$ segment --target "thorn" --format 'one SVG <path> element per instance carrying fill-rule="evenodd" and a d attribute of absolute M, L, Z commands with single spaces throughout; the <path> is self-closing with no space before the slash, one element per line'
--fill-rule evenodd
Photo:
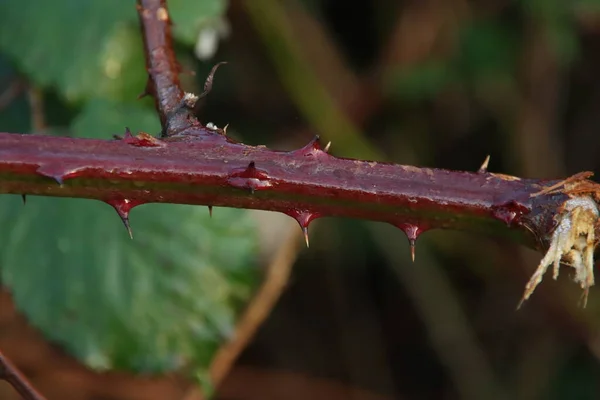
<path fill-rule="evenodd" d="M 402 223 L 394 224 L 403 231 L 406 235 L 409 242 L 410 249 L 412 262 L 416 261 L 415 260 L 416 250 L 416 241 L 420 235 L 425 231 L 429 229 L 427 226 L 421 226 L 411 223 L 404 222 Z"/>
<path fill-rule="evenodd" d="M 330 148 L 331 144 L 331 141 L 329 141 L 323 150 L 325 153 L 329 153 Z"/>
<path fill-rule="evenodd" d="M 137 100 L 139 100 L 143 98 L 152 94 L 151 91 L 152 86 L 150 77 L 148 77 L 145 88 L 144 88 L 143 92 L 142 92 L 137 96 Z"/>
<path fill-rule="evenodd" d="M 107 200 L 106 203 L 112 206 L 115 210 L 121 219 L 131 239 L 133 239 L 132 229 L 130 225 L 128 216 L 131 209 L 138 205 L 143 204 L 143 202 L 133 200 L 125 199 Z"/>
<path fill-rule="evenodd" d="M 246 168 L 237 168 L 231 171 L 228 178 L 228 183 L 236 188 L 249 189 L 252 195 L 256 190 L 263 190 L 271 188 L 273 185 L 266 171 L 256 168 L 255 162 L 251 161 Z"/>
<path fill-rule="evenodd" d="M 219 67 L 220 66 L 224 64 L 227 64 L 227 62 L 220 62 L 215 65 L 212 68 L 205 82 L 204 86 L 204 90 L 198 97 L 198 99 L 204 97 L 209 94 L 212 89 L 214 75 Z"/>
<path fill-rule="evenodd" d="M 129 128 L 127 126 L 124 136 L 120 139 L 122 139 L 124 143 L 138 147 L 162 147 L 166 146 L 166 142 L 162 141 L 155 137 L 145 132 L 140 132 L 135 136 L 133 136 Z M 115 138 L 120 138 L 118 135 L 114 135 Z"/>
<path fill-rule="evenodd" d="M 63 186 L 65 177 L 66 178 L 74 175 L 77 171 L 75 170 L 70 171 L 65 169 L 65 168 L 58 165 L 54 165 L 50 164 L 51 165 L 45 165 L 39 166 L 36 172 L 41 175 L 46 177 L 52 179 L 61 186 Z"/>
<path fill-rule="evenodd" d="M 115 209 L 126 229 L 131 239 L 133 239 L 132 229 L 131 228 L 128 217 L 129 211 L 126 207 L 121 208 L 117 203 L 113 204 L 109 203 Z"/>
<path fill-rule="evenodd" d="M 226 124 L 222 130 L 223 130 L 223 134 L 225 134 L 226 136 L 228 126 L 230 125 L 228 124 L 230 123 Z"/>
<path fill-rule="evenodd" d="M 291 151 L 290 153 L 301 156 L 306 157 L 304 156 L 309 156 L 314 157 L 318 159 L 327 155 L 327 150 L 328 152 L 331 141 L 324 150 L 321 144 L 320 135 L 315 135 L 307 144 L 300 148 L 296 150 Z"/>
<path fill-rule="evenodd" d="M 486 173 L 488 168 L 488 166 L 490 159 L 490 155 L 487 155 L 487 156 L 484 161 L 480 167 L 478 171 L 478 173 Z"/>
<path fill-rule="evenodd" d="M 303 233 L 307 248 L 309 248 L 309 241 L 308 230 L 308 226 L 304 226 L 306 227 L 302 227 L 302 229 Z"/>
<path fill-rule="evenodd" d="M 584 288 L 584 290 L 581 295 L 578 302 L 578 307 L 585 308 L 586 308 L 588 299 L 589 292 L 589 288 Z"/>
<path fill-rule="evenodd" d="M 128 217 L 128 212 L 113 206 L 117 212 L 129 234 L 130 238 L 133 239 L 132 229 L 131 228 Z"/>
<path fill-rule="evenodd" d="M 132 229 L 131 229 L 128 218 L 126 216 L 125 218 L 121 217 L 122 219 L 122 221 L 127 230 L 131 240 L 132 239 L 133 239 Z"/>
<path fill-rule="evenodd" d="M 321 217 L 321 214 L 304 210 L 291 209 L 284 213 L 295 219 L 299 224 L 303 234 L 306 244 L 307 248 L 309 248 L 309 242 L 308 227 L 311 222 L 315 219 Z"/>
<path fill-rule="evenodd" d="M 212 218 L 213 212 L 213 206 L 208 206 L 209 213 L 209 217 Z"/>
<path fill-rule="evenodd" d="M 26 196 L 27 195 L 23 194 L 20 196 L 22 197 L 23 205 L 26 205 Z"/>

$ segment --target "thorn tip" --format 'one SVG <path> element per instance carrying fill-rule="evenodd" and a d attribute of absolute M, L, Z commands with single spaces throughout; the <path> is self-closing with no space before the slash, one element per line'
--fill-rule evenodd
<path fill-rule="evenodd" d="M 302 227 L 302 229 L 303 233 L 307 248 L 309 248 L 309 244 L 308 227 L 306 226 L 304 227 Z"/>
<path fill-rule="evenodd" d="M 123 222 L 126 228 L 131 239 L 133 240 L 133 237 L 132 230 L 129 223 L 128 219 L 123 219 Z"/>
<path fill-rule="evenodd" d="M 487 155 L 484 161 L 480 167 L 478 171 L 478 173 L 486 173 L 487 171 L 490 159 L 490 155 Z"/>

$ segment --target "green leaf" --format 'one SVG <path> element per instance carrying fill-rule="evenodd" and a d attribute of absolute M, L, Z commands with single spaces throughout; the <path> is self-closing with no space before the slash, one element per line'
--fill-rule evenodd
<path fill-rule="evenodd" d="M 101 84 L 96 86 L 93 92 L 89 93 L 89 96 L 102 96 L 109 99 L 133 102 L 137 101 L 138 95 L 144 91 L 148 76 L 146 72 L 144 49 L 139 27 L 134 24 L 122 24 L 117 26 L 107 38 L 99 60 L 102 70 Z"/>
<path fill-rule="evenodd" d="M 60 344 L 85 364 L 96 369 L 131 369 L 135 371 L 161 372 L 187 367 L 197 371 L 206 368 L 214 352 L 222 341 L 232 335 L 238 309 L 251 295 L 257 276 L 254 259 L 257 244 L 253 224 L 243 210 L 219 209 L 212 221 L 205 207 L 154 204 L 141 206 L 132 212 L 131 220 L 136 239 L 130 240 L 118 217 L 110 206 L 88 200 L 29 198 L 25 208 L 17 196 L 3 196 L 0 200 L 0 222 L 5 233 L 0 245 L 2 282 L 10 288 L 17 306 L 24 312 L 30 322 L 41 330 L 47 338 Z"/>
<path fill-rule="evenodd" d="M 170 0 L 168 5 L 171 16 L 174 23 L 173 32 L 176 39 L 188 45 L 194 45 L 202 28 L 213 25 L 217 25 L 225 13 L 228 4 L 228 0 L 205 0 L 201 1 L 195 0 Z"/>
<path fill-rule="evenodd" d="M 232 334 L 238 313 L 258 284 L 260 275 L 256 261 L 258 242 L 254 224 L 246 210 L 218 208 L 212 220 L 205 207 L 180 205 L 150 204 L 136 207 L 129 216 L 135 237 L 132 241 L 115 212 L 109 205 L 91 200 L 29 197 L 24 207 L 19 196 L 1 196 L 0 201 L 0 223 L 2 235 L 0 242 L 0 279 L 11 291 L 18 307 L 32 324 L 40 329 L 47 338 L 58 343 L 88 366 L 97 369 L 124 369 L 147 372 L 184 370 L 192 376 L 205 376 L 210 360 L 221 342 Z M 158 131 L 158 124 L 152 111 L 131 104 L 125 106 L 99 100 L 89 103 L 72 127 L 77 136 L 109 138 L 113 131 L 121 132 L 126 123 L 134 130 Z"/>
<path fill-rule="evenodd" d="M 30 129 L 30 123 L 31 119 L 29 107 L 24 90 L 20 90 L 20 93 L 13 92 L 19 78 L 15 71 L 10 67 L 6 58 L 0 56 L 0 99 L 12 91 L 13 95 L 11 99 L 0 108 L 0 131 L 7 132 L 28 132 Z"/>
<path fill-rule="evenodd" d="M 0 5 L 0 50 L 12 58 L 20 69 L 38 85 L 57 88 L 62 95 L 74 102 L 100 96 L 115 100 L 134 101 L 137 95 L 143 91 L 147 77 L 141 36 L 134 0 L 1 0 Z M 224 14 L 227 4 L 226 0 L 171 0 L 168 4 L 174 23 L 174 37 L 187 44 L 194 44 L 202 27 L 218 23 Z"/>
<path fill-rule="evenodd" d="M 144 107 L 140 104 L 136 104 L 113 102 L 102 99 L 93 99 L 87 103 L 83 110 L 75 119 L 72 124 L 72 129 L 75 136 L 82 137 L 104 139 L 111 139 L 113 134 L 121 135 L 125 132 L 125 128 L 129 127 L 133 133 L 141 131 L 153 134 L 160 132 L 160 123 L 155 111 L 150 108 Z"/>
<path fill-rule="evenodd" d="M 100 91 L 107 78 L 103 59 L 108 40 L 119 25 L 136 22 L 136 9 L 133 1 L 112 0 L 93 0 L 89 1 L 71 0 L 5 0 L 0 2 L 0 49 L 16 61 L 18 66 L 39 85 L 56 87 L 70 100 L 77 100 Z"/>

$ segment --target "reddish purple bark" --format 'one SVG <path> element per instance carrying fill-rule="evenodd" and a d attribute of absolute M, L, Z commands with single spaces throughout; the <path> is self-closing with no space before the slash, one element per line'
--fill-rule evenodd
<path fill-rule="evenodd" d="M 121 140 L 99 140 L 0 133 L 0 193 L 27 194 L 98 199 L 110 203 L 125 217 L 133 206 L 153 202 L 195 204 L 280 211 L 296 218 L 303 227 L 316 217 L 337 216 L 387 222 L 402 228 L 413 240 L 422 231 L 432 228 L 448 228 L 518 234 L 520 241 L 533 245 L 536 239 L 542 244 L 549 233 L 554 216 L 566 196 L 558 194 L 529 197 L 543 186 L 556 182 L 531 179 L 521 179 L 485 172 L 461 172 L 337 158 L 323 152 L 317 138 L 301 149 L 288 152 L 270 150 L 262 146 L 254 147 L 233 142 L 220 133 L 204 128 L 190 128 L 185 134 L 148 142 L 146 134 L 136 137 L 128 135 Z"/>
<path fill-rule="evenodd" d="M 179 79 L 180 68 L 177 62 L 172 44 L 171 27 L 171 22 L 167 7 L 166 0 L 138 0 L 137 8 L 144 41 L 146 56 L 146 66 L 149 77 L 146 87 L 141 96 L 150 95 L 154 97 L 157 111 L 163 128 L 162 136 L 171 136 L 190 126 L 199 124 L 193 112 L 192 108 L 183 103 L 184 93 L 180 86 Z"/>

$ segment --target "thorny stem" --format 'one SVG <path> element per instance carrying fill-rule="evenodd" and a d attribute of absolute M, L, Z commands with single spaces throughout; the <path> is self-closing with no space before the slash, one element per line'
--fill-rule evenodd
<path fill-rule="evenodd" d="M 37 195 L 97 199 L 112 206 L 129 229 L 129 210 L 144 203 L 158 202 L 258 209 L 283 212 L 296 219 L 305 232 L 312 219 L 329 216 L 351 217 L 391 223 L 405 232 L 412 246 L 421 233 L 432 228 L 463 229 L 511 236 L 521 243 L 548 251 L 528 285 L 523 300 L 530 296 L 549 265 L 554 265 L 554 276 L 558 275 L 558 264 L 563 261 L 576 269 L 576 280 L 585 291 L 594 283 L 592 266 L 598 216 L 598 185 L 586 179 L 590 174 L 582 173 L 561 182 L 519 178 L 487 172 L 487 159 L 478 172 L 462 172 L 338 158 L 331 156 L 316 138 L 301 149 L 289 152 L 273 151 L 261 146 L 255 147 L 237 143 L 226 137 L 226 127 L 202 126 L 192 111 L 198 96 L 183 92 L 179 84 L 179 68 L 172 45 L 169 16 L 165 0 L 138 0 L 137 5 L 143 36 L 149 78 L 144 94 L 153 95 L 162 126 L 161 140 L 141 131 L 135 137 L 127 130 L 123 138 L 108 140 L 0 133 L 0 194 Z M 43 399 L 0 353 L 0 378 L 7 380 L 27 400 Z M 215 66 L 205 85 L 205 92 L 210 91 Z"/>
<path fill-rule="evenodd" d="M 144 40 L 148 78 L 145 90 L 140 96 L 153 95 L 162 126 L 162 136 L 171 136 L 198 122 L 193 112 L 194 103 L 188 104 L 183 101 L 184 93 L 180 86 L 179 79 L 180 67 L 176 59 L 172 43 L 171 22 L 167 7 L 166 0 L 137 0 L 137 7 Z"/>
<path fill-rule="evenodd" d="M 231 142 L 220 132 L 203 128 L 187 131 L 186 135 L 157 140 L 146 134 L 109 141 L 60 137 L 0 133 L 0 193 L 25 194 L 96 199 L 106 202 L 118 209 L 126 216 L 131 208 L 141 204 L 154 202 L 207 205 L 279 211 L 290 215 L 306 227 L 314 218 L 332 216 L 358 218 L 391 223 L 415 236 L 428 229 L 437 228 L 463 229 L 515 236 L 517 240 L 536 247 L 545 245 L 557 210 L 568 197 L 560 194 L 532 196 L 544 186 L 556 182 L 531 179 L 523 179 L 485 172 L 461 172 L 337 158 L 325 153 L 317 138 L 301 149 L 289 152 L 273 151 L 261 146 L 255 147 Z"/>
<path fill-rule="evenodd" d="M 9 359 L 0 352 L 0 380 L 5 380 L 11 385 L 12 385 L 16 392 L 19 393 L 24 400 L 45 400 L 45 397 L 40 394 L 36 390 L 11 362 Z"/>

